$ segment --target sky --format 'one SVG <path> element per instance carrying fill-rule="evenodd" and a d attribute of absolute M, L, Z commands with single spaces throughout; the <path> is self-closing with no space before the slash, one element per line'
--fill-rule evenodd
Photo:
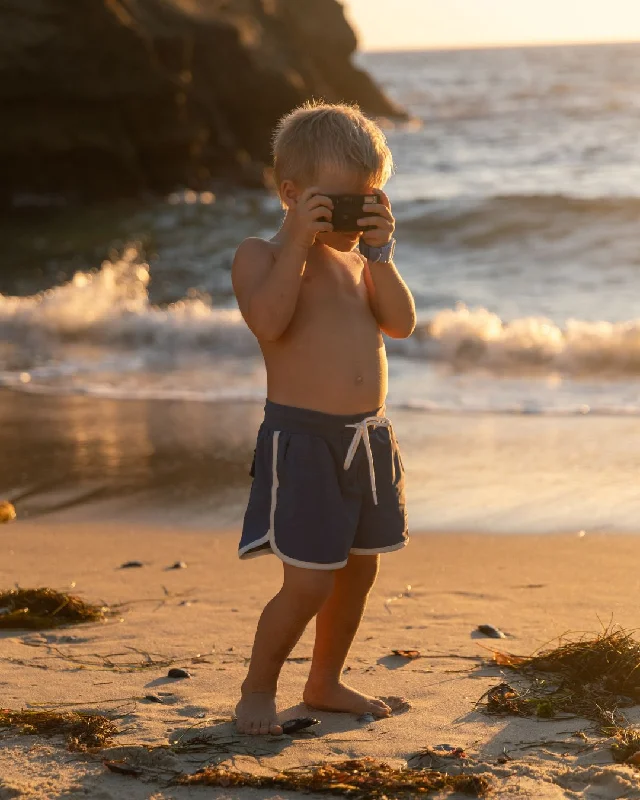
<path fill-rule="evenodd" d="M 349 18 L 359 33 L 360 48 L 364 50 L 385 50 L 571 42 L 640 41 L 640 0 L 342 0 Z"/>

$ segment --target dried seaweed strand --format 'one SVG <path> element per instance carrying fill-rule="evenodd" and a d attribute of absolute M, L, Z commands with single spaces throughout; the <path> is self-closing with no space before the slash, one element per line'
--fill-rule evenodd
<path fill-rule="evenodd" d="M 14 589 L 0 593 L 0 629 L 41 629 L 57 627 L 63 625 L 102 621 L 110 611 L 107 607 L 90 604 L 76 596 L 62 593 L 46 587 L 32 589 Z"/>
<path fill-rule="evenodd" d="M 556 718 L 560 715 L 570 714 L 593 721 L 599 734 L 615 739 L 612 749 L 615 761 L 625 761 L 640 751 L 640 729 L 631 726 L 619 708 L 640 704 L 640 643 L 631 635 L 635 632 L 608 627 L 595 637 L 583 634 L 577 641 L 566 641 L 555 648 L 542 650 L 529 657 L 494 651 L 494 662 L 500 666 L 516 671 L 530 680 L 530 686 L 520 692 L 506 682 L 490 688 L 478 701 L 477 706 L 486 698 L 483 708 L 486 713 Z"/>
<path fill-rule="evenodd" d="M 246 787 L 327 793 L 358 798 L 362 800 L 382 800 L 386 798 L 412 798 L 418 795 L 424 796 L 432 792 L 450 789 L 477 797 L 485 794 L 490 786 L 486 778 L 476 775 L 451 775 L 431 770 L 396 769 L 386 763 L 369 758 L 320 764 L 282 771 L 273 776 L 260 776 L 219 767 L 206 767 L 193 774 L 183 774 L 174 781 L 180 785 L 200 785 L 228 787 Z"/>
<path fill-rule="evenodd" d="M 0 709 L 0 728 L 5 728 L 21 735 L 43 735 L 48 736 L 61 735 L 65 736 L 68 748 L 73 751 L 85 751 L 89 749 L 104 747 L 111 745 L 114 736 L 119 732 L 113 720 L 104 715 L 83 713 L 74 711 L 60 712 L 45 710 L 26 710 L 14 711 L 7 709 Z"/>

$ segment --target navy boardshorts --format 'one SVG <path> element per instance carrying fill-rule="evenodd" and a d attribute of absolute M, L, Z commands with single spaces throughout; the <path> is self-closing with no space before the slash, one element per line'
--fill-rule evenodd
<path fill-rule="evenodd" d="M 251 473 L 253 480 L 239 547 L 239 557 L 244 559 L 272 552 L 288 565 L 316 569 L 338 569 L 344 567 L 350 554 L 374 554 L 401 549 L 408 541 L 404 470 L 398 444 L 390 420 L 384 416 L 384 408 L 356 415 L 337 415 L 279 404 L 266 400 L 264 419 L 259 429 Z"/>

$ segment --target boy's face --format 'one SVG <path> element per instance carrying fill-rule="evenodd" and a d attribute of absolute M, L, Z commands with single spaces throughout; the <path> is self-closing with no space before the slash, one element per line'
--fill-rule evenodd
<path fill-rule="evenodd" d="M 319 187 L 323 195 L 358 194 L 373 194 L 379 187 L 375 187 L 367 177 L 357 170 L 350 170 L 330 164 L 325 164 L 320 166 L 313 184 Z M 343 232 L 321 233 L 316 236 L 317 241 L 339 251 L 347 252 L 353 250 L 358 243 L 361 232 Z M 309 187 L 305 186 L 300 188 L 300 193 Z"/>

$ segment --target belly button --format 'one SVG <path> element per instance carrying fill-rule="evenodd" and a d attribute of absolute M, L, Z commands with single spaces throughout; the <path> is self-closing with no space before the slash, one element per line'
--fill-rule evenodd
<path fill-rule="evenodd" d="M 361 383 L 363 380 L 363 376 L 359 375 L 356 378 L 356 382 L 359 383 Z"/>

